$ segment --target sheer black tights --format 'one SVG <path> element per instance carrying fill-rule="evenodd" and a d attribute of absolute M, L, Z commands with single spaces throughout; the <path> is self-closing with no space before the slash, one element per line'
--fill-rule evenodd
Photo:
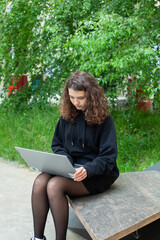
<path fill-rule="evenodd" d="M 76 182 L 71 179 L 55 176 L 50 175 L 45 173 L 41 173 L 36 179 L 33 186 L 32 197 L 32 206 L 34 225 L 34 231 L 35 237 L 39 238 L 43 238 L 44 230 L 48 212 L 50 207 L 54 221 L 56 233 L 56 240 L 66 240 L 66 235 L 68 220 L 68 203 L 66 195 L 75 197 L 78 196 L 88 195 L 89 193 L 88 191 L 81 182 Z"/>

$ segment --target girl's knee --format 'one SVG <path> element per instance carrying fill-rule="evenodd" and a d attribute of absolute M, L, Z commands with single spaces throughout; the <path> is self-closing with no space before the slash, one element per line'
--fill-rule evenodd
<path fill-rule="evenodd" d="M 49 180 L 51 177 L 50 175 L 49 177 L 49 175 L 45 173 L 41 173 L 41 174 L 37 176 L 34 182 L 33 186 L 33 190 L 35 193 L 45 189 L 47 186 L 47 184 Z"/>
<path fill-rule="evenodd" d="M 47 188 L 47 190 L 48 196 L 52 196 L 58 194 L 58 192 L 63 192 L 63 181 L 61 177 L 56 176 L 54 177 L 48 181 Z"/>

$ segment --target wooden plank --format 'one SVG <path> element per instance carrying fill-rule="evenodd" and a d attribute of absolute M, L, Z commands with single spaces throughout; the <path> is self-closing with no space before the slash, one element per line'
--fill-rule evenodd
<path fill-rule="evenodd" d="M 144 171 L 142 172 L 138 172 L 122 173 L 118 179 L 109 190 L 104 193 L 92 196 L 72 199 L 68 199 L 70 203 L 78 217 L 90 235 L 92 239 L 97 240 L 117 240 L 156 220 L 160 218 L 160 172 L 154 171 Z"/>

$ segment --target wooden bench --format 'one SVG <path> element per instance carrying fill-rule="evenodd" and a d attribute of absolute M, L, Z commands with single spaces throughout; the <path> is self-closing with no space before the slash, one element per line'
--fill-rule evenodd
<path fill-rule="evenodd" d="M 87 239 L 100 240 L 117 240 L 122 238 L 151 223 L 160 218 L 160 172 L 156 171 L 141 171 L 143 172 L 138 172 L 122 173 L 115 183 L 112 186 L 109 190 L 103 193 L 92 196 L 80 197 L 82 198 L 69 199 L 69 202 L 78 218 L 82 224 L 89 234 Z"/>

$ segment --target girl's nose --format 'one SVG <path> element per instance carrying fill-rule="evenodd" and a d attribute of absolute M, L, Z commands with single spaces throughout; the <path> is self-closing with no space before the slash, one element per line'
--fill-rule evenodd
<path fill-rule="evenodd" d="M 75 104 L 79 103 L 78 99 L 74 99 L 74 104 Z"/>

